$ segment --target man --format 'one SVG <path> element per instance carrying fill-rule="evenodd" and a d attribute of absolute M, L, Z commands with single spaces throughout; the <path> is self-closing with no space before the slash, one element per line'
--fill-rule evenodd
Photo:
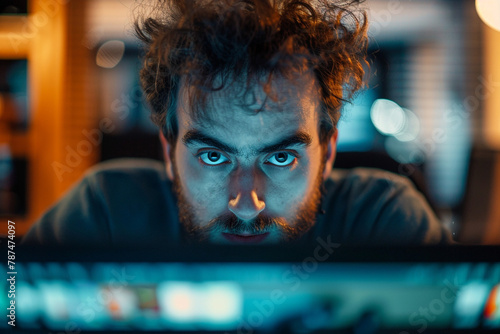
<path fill-rule="evenodd" d="M 413 244 L 449 243 L 451 239 L 423 198 L 405 178 L 377 170 L 332 171 L 341 103 L 352 96 L 362 85 L 367 37 L 366 17 L 360 18 L 347 8 L 324 1 L 281 1 L 261 0 L 189 1 L 172 0 L 158 3 L 158 18 L 149 17 L 136 23 L 136 31 L 146 46 L 145 62 L 141 74 L 143 88 L 152 110 L 152 118 L 160 128 L 160 137 L 165 153 L 165 164 L 140 161 L 123 161 L 104 164 L 93 169 L 76 188 L 45 214 L 24 238 L 26 243 L 52 244 L 57 243 L 85 244 L 90 242 L 115 245 L 176 243 L 182 241 L 203 241 L 213 243 L 275 243 L 295 240 L 308 241 L 321 235 L 342 243 L 390 243 Z"/>

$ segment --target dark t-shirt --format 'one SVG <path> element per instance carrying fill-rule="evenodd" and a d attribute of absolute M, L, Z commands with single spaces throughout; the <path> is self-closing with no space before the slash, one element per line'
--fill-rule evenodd
<path fill-rule="evenodd" d="M 172 183 L 167 179 L 163 163 L 150 160 L 121 159 L 100 164 L 89 170 L 84 179 L 42 216 L 23 238 L 24 244 L 59 245 L 87 245 L 92 244 L 105 246 L 150 245 L 175 245 L 183 241 L 183 232 L 179 222 L 176 198 L 172 190 Z M 415 189 L 410 181 L 404 177 L 376 169 L 356 168 L 348 170 L 334 169 L 324 184 L 326 190 L 321 205 L 325 213 L 317 215 L 316 223 L 311 230 L 302 237 L 302 241 L 312 241 L 319 237 L 345 244 L 445 244 L 453 242 L 449 231 L 443 227 L 420 192 Z"/>

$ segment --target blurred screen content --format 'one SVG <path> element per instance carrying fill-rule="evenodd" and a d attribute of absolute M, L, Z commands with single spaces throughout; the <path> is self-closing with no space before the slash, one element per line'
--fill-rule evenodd
<path fill-rule="evenodd" d="M 31 262 L 18 266 L 16 305 L 18 328 L 61 330 L 69 328 L 85 330 L 172 330 L 191 331 L 204 330 L 273 331 L 279 328 L 328 329 L 354 328 L 368 323 L 381 328 L 402 328 L 416 330 L 424 328 L 447 328 L 462 329 L 485 328 L 500 329 L 499 291 L 500 263 L 422 263 L 382 263 L 360 264 L 352 263 L 322 264 L 311 270 L 302 264 L 286 263 L 273 264 L 265 263 L 189 263 L 43 263 Z M 0 306 L 7 308 L 7 298 L 3 295 Z"/>

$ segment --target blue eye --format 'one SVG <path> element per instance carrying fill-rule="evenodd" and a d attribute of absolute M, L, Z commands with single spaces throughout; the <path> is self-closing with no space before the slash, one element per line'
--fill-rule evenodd
<path fill-rule="evenodd" d="M 220 165 L 230 160 L 220 153 L 216 151 L 207 151 L 200 154 L 199 157 L 202 161 L 204 163 L 211 166 L 215 166 Z"/>
<path fill-rule="evenodd" d="M 295 156 L 289 153 L 285 152 L 280 152 L 275 154 L 268 159 L 268 162 L 276 166 L 283 167 L 289 166 L 289 165 L 293 163 L 296 158 Z"/>

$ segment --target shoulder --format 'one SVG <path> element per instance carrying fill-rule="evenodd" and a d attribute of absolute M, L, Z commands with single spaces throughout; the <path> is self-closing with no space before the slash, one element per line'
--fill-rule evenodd
<path fill-rule="evenodd" d="M 326 183 L 327 186 L 346 187 L 354 187 L 354 189 L 370 187 L 413 187 L 411 181 L 406 177 L 382 170 L 373 168 L 354 168 L 352 169 L 333 169 Z"/>
<path fill-rule="evenodd" d="M 114 177 L 147 178 L 165 179 L 166 177 L 163 163 L 159 161 L 148 159 L 114 159 L 97 164 L 88 170 L 85 175 L 85 179 L 96 179 L 108 177 Z"/>
<path fill-rule="evenodd" d="M 96 198 L 108 208 L 121 207 L 120 212 L 129 214 L 131 216 L 137 216 L 137 212 L 146 211 L 153 206 L 157 211 L 165 207 L 167 202 L 172 207 L 175 202 L 172 189 L 172 182 L 167 178 L 163 162 L 147 159 L 117 159 L 101 163 L 88 170 L 82 183 L 86 183 Z"/>
<path fill-rule="evenodd" d="M 373 213 L 373 211 L 387 205 L 390 202 L 402 202 L 402 197 L 408 196 L 412 197 L 416 196 L 419 200 L 423 200 L 423 195 L 416 190 L 411 181 L 407 178 L 387 171 L 370 168 L 355 168 L 351 169 L 337 169 L 333 170 L 329 178 L 325 182 L 326 196 L 333 199 L 328 201 L 331 206 L 334 197 L 336 202 L 341 202 L 344 207 L 355 207 L 366 213 Z"/>
<path fill-rule="evenodd" d="M 334 169 L 324 184 L 327 196 L 340 197 L 352 204 L 363 202 L 370 202 L 377 203 L 383 200 L 388 200 L 404 192 L 418 192 L 414 187 L 411 181 L 406 177 L 382 170 L 370 168 L 355 168 L 351 169 Z"/>
<path fill-rule="evenodd" d="M 166 176 L 162 163 L 154 160 L 136 159 L 119 159 L 98 164 L 87 171 L 82 180 L 71 189 L 33 225 L 26 237 L 26 243 L 39 244 L 66 244 L 71 245 L 80 244 L 127 245 L 131 243 L 174 241 L 177 229 L 175 200 L 170 188 L 170 182 Z M 173 224 L 164 224 L 168 221 Z"/>
<path fill-rule="evenodd" d="M 163 162 L 149 159 L 115 159 L 109 161 L 103 162 L 96 165 L 91 168 L 85 173 L 82 184 L 85 184 L 94 191 L 100 192 L 106 190 L 112 190 L 115 192 L 120 189 L 126 189 L 128 194 L 135 189 L 138 191 L 145 190 L 153 191 L 165 186 L 169 187 L 170 183 L 166 175 Z"/>
<path fill-rule="evenodd" d="M 332 227 L 335 223 L 336 233 L 340 234 L 343 240 L 362 243 L 366 242 L 381 243 L 439 243 L 442 236 L 440 223 L 424 197 L 413 185 L 411 181 L 406 177 L 381 170 L 368 168 L 355 168 L 348 170 L 334 169 L 325 184 L 326 192 L 325 196 L 326 226 Z"/>

